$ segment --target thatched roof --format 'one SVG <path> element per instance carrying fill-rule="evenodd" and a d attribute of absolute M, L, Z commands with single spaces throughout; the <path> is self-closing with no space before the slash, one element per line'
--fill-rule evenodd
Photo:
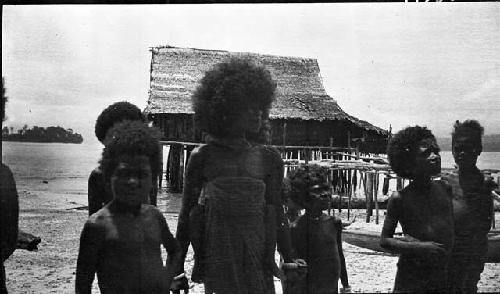
<path fill-rule="evenodd" d="M 193 113 L 191 106 L 191 95 L 206 71 L 216 64 L 226 60 L 231 57 L 243 57 L 250 58 L 268 69 L 277 82 L 276 99 L 271 110 L 271 118 L 314 120 L 320 121 L 329 120 L 347 120 L 364 129 L 376 132 L 380 134 L 386 134 L 386 131 L 350 115 L 343 111 L 334 99 L 327 95 L 322 83 L 319 67 L 316 59 L 295 57 L 289 57 L 248 53 L 173 47 L 169 46 L 152 47 L 151 74 L 151 80 L 148 104 L 144 112 L 152 114 L 163 113 L 182 113 L 189 114 Z"/>

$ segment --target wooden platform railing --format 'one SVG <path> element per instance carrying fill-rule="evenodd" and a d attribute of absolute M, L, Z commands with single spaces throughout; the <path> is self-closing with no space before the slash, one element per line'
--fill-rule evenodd
<path fill-rule="evenodd" d="M 323 146 L 289 146 L 273 145 L 280 152 L 285 164 L 285 176 L 292 170 L 296 168 L 301 164 L 316 164 L 329 168 L 329 177 L 333 187 L 333 193 L 338 196 L 338 202 L 334 204 L 339 210 L 347 206 L 349 219 L 353 198 L 360 199 L 366 203 L 366 222 L 370 222 L 372 216 L 375 216 L 375 223 L 379 223 L 379 210 L 381 202 L 388 193 L 390 182 L 396 191 L 402 189 L 409 181 L 399 177 L 393 173 L 386 158 L 380 155 L 368 154 L 361 154 L 354 148 Z M 162 167 L 159 177 L 159 184 L 162 188 L 163 171 L 170 190 L 174 192 L 182 192 L 184 172 L 192 150 L 204 144 L 198 143 L 174 141 L 161 141 L 162 146 L 168 146 L 166 168 L 163 169 L 163 153 L 160 163 Z M 500 173 L 500 170 L 490 169 L 482 172 Z M 454 170 L 451 168 L 442 168 L 442 171 Z M 342 197 L 347 198 L 347 204 L 343 201 Z M 375 209 L 375 215 L 372 214 Z"/>

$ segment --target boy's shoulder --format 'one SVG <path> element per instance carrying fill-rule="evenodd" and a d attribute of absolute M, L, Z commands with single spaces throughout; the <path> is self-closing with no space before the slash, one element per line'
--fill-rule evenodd
<path fill-rule="evenodd" d="M 342 220 L 338 217 L 334 215 L 330 215 L 323 213 L 320 217 L 319 221 L 322 222 L 332 222 L 336 224 L 341 224 L 342 222 Z M 303 225 L 305 225 L 307 222 L 307 217 L 305 214 L 300 216 L 297 219 L 290 224 L 290 227 L 293 228 Z"/>
<path fill-rule="evenodd" d="M 403 196 L 403 195 L 408 194 L 409 191 L 408 186 L 398 191 L 393 191 L 391 195 L 389 196 L 388 201 L 397 202 L 402 200 Z"/>
<path fill-rule="evenodd" d="M 339 227 L 339 229 L 342 225 L 342 220 L 338 217 L 334 215 L 323 214 L 322 217 L 322 221 L 325 223 L 333 224 L 335 227 Z"/>
<path fill-rule="evenodd" d="M 163 215 L 159 209 L 155 206 L 150 204 L 142 204 L 141 207 L 141 213 L 144 214 L 151 214 L 157 216 L 163 216 Z"/>
<path fill-rule="evenodd" d="M 271 160 L 276 161 L 282 162 L 282 158 L 280 153 L 278 149 L 272 146 L 266 145 L 258 145 L 259 150 L 260 150 L 265 157 Z"/>
<path fill-rule="evenodd" d="M 103 207 L 89 217 L 87 221 L 88 225 L 97 225 L 106 223 L 110 219 L 116 216 L 109 208 L 109 203 Z M 159 209 L 155 206 L 148 204 L 142 204 L 140 212 L 143 215 L 152 215 L 156 217 L 163 217 L 163 215 Z"/>
<path fill-rule="evenodd" d="M 109 211 L 108 205 L 106 205 L 100 209 L 96 212 L 89 216 L 88 221 L 87 219 L 87 224 L 92 225 L 96 225 L 103 222 L 104 220 L 105 219 L 113 216 L 113 215 L 110 210 Z"/>
<path fill-rule="evenodd" d="M 191 161 L 203 161 L 203 158 L 206 158 L 212 151 L 212 146 L 208 144 L 204 144 L 197 147 L 192 150 L 189 157 Z"/>
<path fill-rule="evenodd" d="M 339 216 L 334 215 L 330 215 L 323 213 L 323 215 L 322 216 L 325 221 L 332 221 L 338 223 L 342 223 L 341 218 L 337 217 Z"/>
<path fill-rule="evenodd" d="M 411 184 L 405 187 L 401 190 L 393 192 L 392 196 L 390 197 L 397 198 L 403 198 L 407 195 L 411 194 L 417 190 L 415 186 Z M 430 184 L 432 188 L 442 189 L 449 190 L 451 189 L 451 186 L 448 180 L 448 178 L 444 179 L 437 179 L 431 180 Z"/>

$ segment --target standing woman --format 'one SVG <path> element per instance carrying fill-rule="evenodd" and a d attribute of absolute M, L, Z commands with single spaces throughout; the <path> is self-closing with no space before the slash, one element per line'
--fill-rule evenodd
<path fill-rule="evenodd" d="M 258 134 L 268 131 L 263 123 L 267 118 L 274 96 L 276 85 L 267 70 L 244 59 L 232 59 L 217 65 L 206 73 L 192 98 L 196 124 L 207 134 L 205 139 L 207 144 L 192 151 L 186 170 L 182 207 L 179 215 L 176 239 L 181 243 L 184 261 L 190 241 L 195 249 L 195 265 L 191 279 L 196 282 L 204 282 L 206 293 L 224 294 L 229 293 L 274 293 L 273 275 L 280 275 L 274 260 L 275 243 L 287 263 L 291 261 L 289 232 L 284 219 L 281 192 L 283 177 L 283 162 L 277 150 L 255 143 L 262 138 Z M 193 221 L 201 210 L 201 220 Z"/>
<path fill-rule="evenodd" d="M 452 152 L 458 171 L 445 177 L 452 187 L 453 191 L 453 204 L 455 224 L 455 241 L 450 263 L 449 270 L 451 291 L 455 293 L 476 293 L 478 281 L 483 270 L 488 247 L 488 240 L 487 235 L 490 229 L 492 221 L 493 203 L 491 192 L 496 184 L 492 180 L 485 177 L 476 166 L 477 159 L 482 151 L 482 142 L 483 128 L 476 120 L 467 120 L 461 123 L 456 121 L 452 135 Z"/>

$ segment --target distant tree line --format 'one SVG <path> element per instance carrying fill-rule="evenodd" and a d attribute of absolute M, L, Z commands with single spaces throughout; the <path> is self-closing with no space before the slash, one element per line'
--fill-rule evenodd
<path fill-rule="evenodd" d="M 11 127 L 3 127 L 2 132 L 2 140 L 5 141 L 33 142 L 43 142 L 50 143 L 54 142 L 63 143 L 74 143 L 79 144 L 83 142 L 83 138 L 80 134 L 76 133 L 75 134 L 71 128 L 65 129 L 59 126 L 54 127 L 54 126 L 47 127 L 47 128 L 35 126 L 31 129 L 26 125 L 24 125 L 23 128 L 14 133 L 14 129 Z"/>

